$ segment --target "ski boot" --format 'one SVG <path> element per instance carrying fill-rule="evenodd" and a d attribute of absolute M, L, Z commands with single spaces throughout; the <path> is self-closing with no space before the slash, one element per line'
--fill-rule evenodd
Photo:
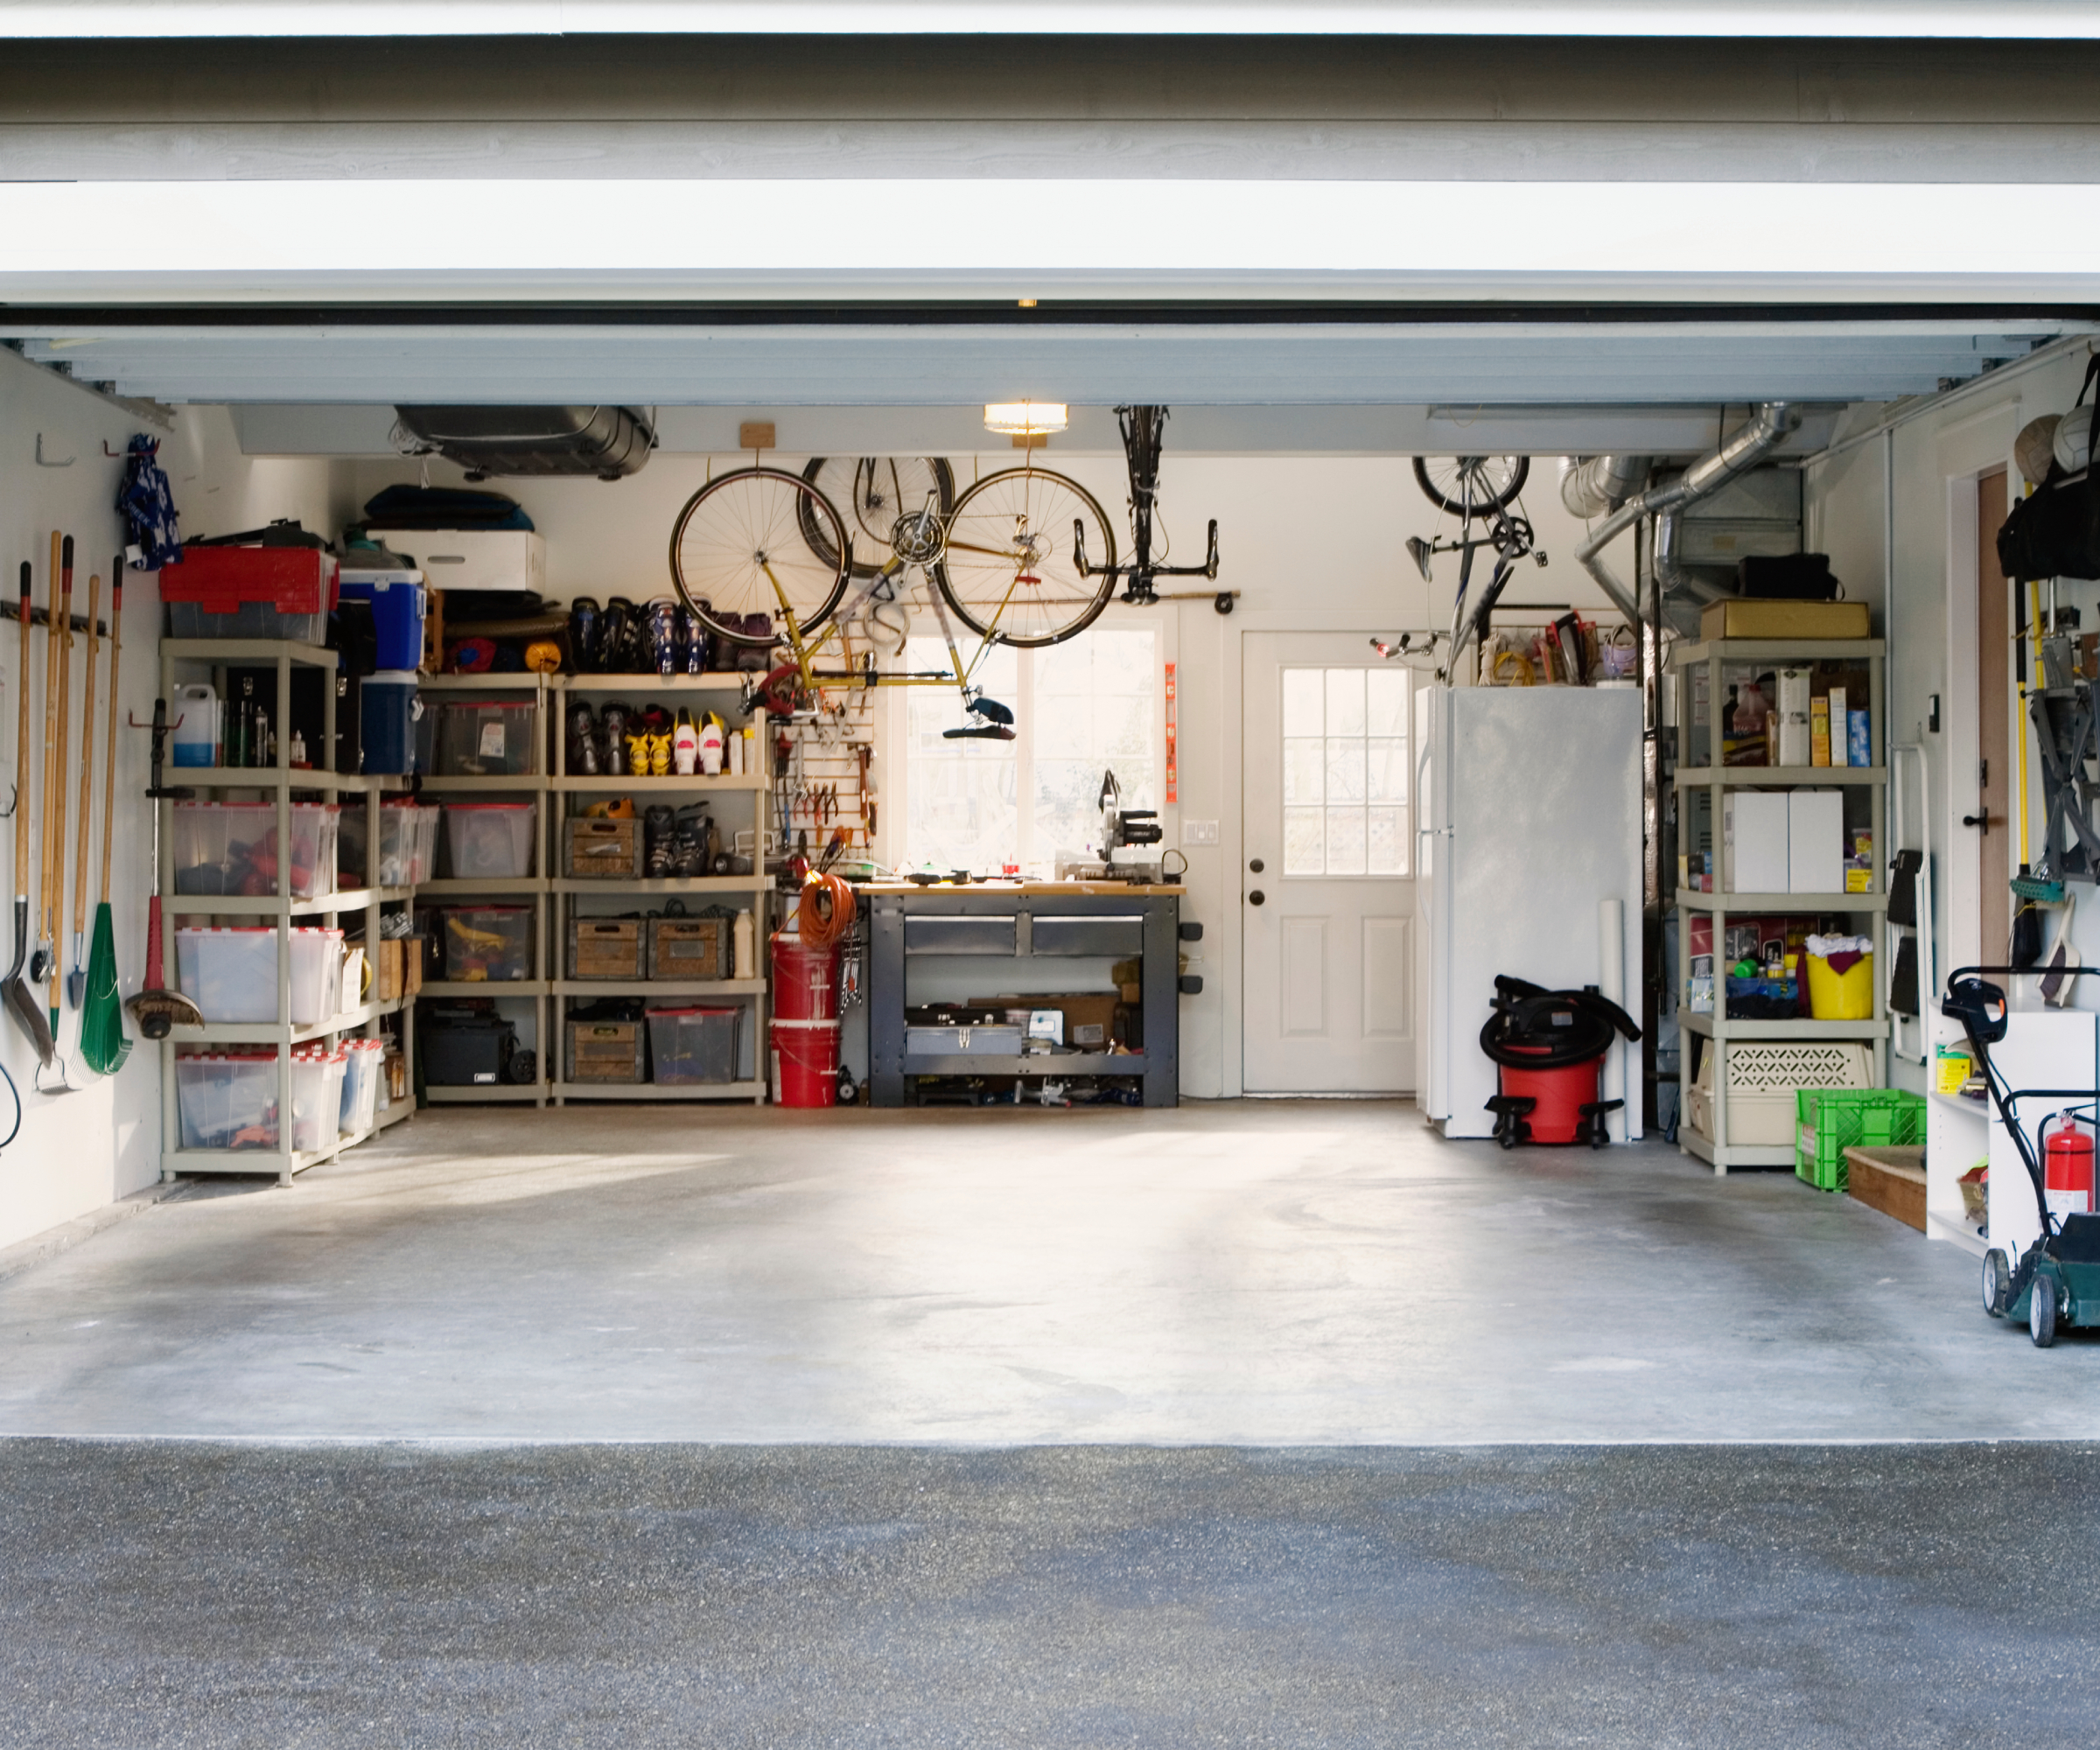
<path fill-rule="evenodd" d="M 653 598 L 647 606 L 642 620 L 651 670 L 662 676 L 668 677 L 677 673 L 677 638 L 680 617 L 678 605 L 668 597 Z"/>
<path fill-rule="evenodd" d="M 566 766 L 570 775 L 598 775 L 601 767 L 598 750 L 598 724 L 592 707 L 586 701 L 571 704 L 567 721 Z"/>
<path fill-rule="evenodd" d="M 668 804 L 654 804 L 647 808 L 644 814 L 645 873 L 649 879 L 660 879 L 682 872 L 675 868 L 674 842 L 676 816 Z"/>
<path fill-rule="evenodd" d="M 627 761 L 627 742 L 632 708 L 624 703 L 608 702 L 600 710 L 603 751 L 600 768 L 604 774 L 612 776 L 628 775 L 631 768 Z"/>
<path fill-rule="evenodd" d="M 676 830 L 671 854 L 672 873 L 683 878 L 706 875 L 709 868 L 708 845 L 712 824 L 704 803 L 692 803 L 678 808 L 676 819 Z"/>
<path fill-rule="evenodd" d="M 598 603 L 590 597 L 578 597 L 571 603 L 569 617 L 569 632 L 571 654 L 578 673 L 589 674 L 598 670 L 600 612 Z"/>

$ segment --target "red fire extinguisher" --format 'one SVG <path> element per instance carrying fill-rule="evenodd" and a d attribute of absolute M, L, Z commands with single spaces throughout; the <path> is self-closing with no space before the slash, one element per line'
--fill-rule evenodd
<path fill-rule="evenodd" d="M 2095 1171 L 2095 1136 L 2068 1112 L 2060 1112 L 2044 1124 L 2045 1185 L 2051 1209 L 2058 1214 L 2092 1212 L 2094 1206 Z M 2051 1131 L 2048 1125 L 2053 1121 L 2058 1127 Z"/>

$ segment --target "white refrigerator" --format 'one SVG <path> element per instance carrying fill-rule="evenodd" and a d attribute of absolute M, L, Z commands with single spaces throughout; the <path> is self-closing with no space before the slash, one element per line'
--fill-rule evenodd
<path fill-rule="evenodd" d="M 1640 1019 L 1642 886 L 1642 694 L 1632 688 L 1423 688 L 1415 695 L 1418 903 L 1424 935 L 1416 960 L 1417 1105 L 1447 1138 L 1488 1138 L 1495 1121 L 1484 1104 L 1497 1090 L 1496 1068 L 1478 1043 L 1494 996 L 1494 976 L 1506 973 L 1553 990 L 1593 985 Z M 1627 1102 L 1608 1129 L 1614 1143 L 1640 1137 L 1640 1046 L 1619 1039 L 1604 1061 L 1600 1097 Z"/>

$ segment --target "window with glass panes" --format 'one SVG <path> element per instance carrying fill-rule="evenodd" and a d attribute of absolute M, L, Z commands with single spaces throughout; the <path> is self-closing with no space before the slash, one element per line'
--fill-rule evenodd
<path fill-rule="evenodd" d="M 1401 668 L 1287 668 L 1282 671 L 1284 874 L 1310 876 L 1406 876 L 1410 872 L 1409 794 L 1409 672 Z"/>
<path fill-rule="evenodd" d="M 906 689 L 906 801 L 903 861 L 906 867 L 995 873 L 1010 863 L 1027 873 L 1048 875 L 1060 850 L 1082 858 L 1097 847 L 1100 833 L 1099 794 L 1104 771 L 1115 771 L 1125 808 L 1158 807 L 1159 676 L 1157 635 L 1151 627 L 1096 625 L 1073 639 L 1040 650 L 998 647 L 987 653 L 972 679 L 1017 713 L 1015 740 L 945 739 L 942 732 L 967 721 L 959 697 L 950 686 Z M 946 668 L 948 651 L 938 638 L 909 640 L 900 666 L 913 671 Z"/>

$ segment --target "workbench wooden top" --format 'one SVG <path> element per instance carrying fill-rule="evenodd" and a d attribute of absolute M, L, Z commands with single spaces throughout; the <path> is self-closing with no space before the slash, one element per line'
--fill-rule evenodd
<path fill-rule="evenodd" d="M 871 882 L 859 886 L 860 892 L 872 894 L 929 895 L 947 897 L 979 894 L 1020 897 L 1139 897 L 1179 896 L 1186 892 L 1183 885 L 1138 885 L 1123 882 L 1076 881 L 973 882 L 964 885 L 944 883 L 928 886 L 895 882 Z"/>

